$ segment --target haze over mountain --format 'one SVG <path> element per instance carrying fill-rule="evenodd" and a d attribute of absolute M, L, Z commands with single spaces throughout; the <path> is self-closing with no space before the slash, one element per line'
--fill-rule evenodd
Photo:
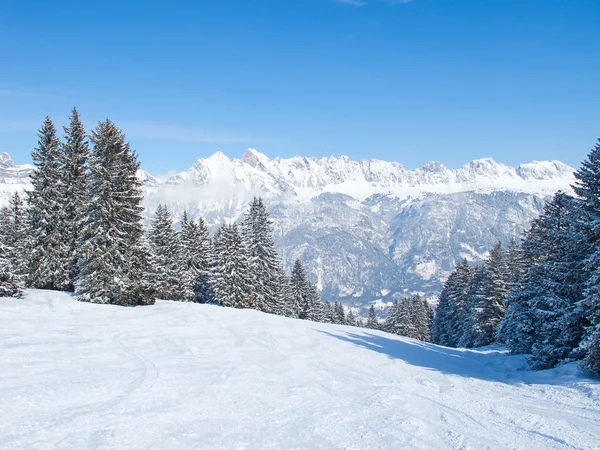
<path fill-rule="evenodd" d="M 188 170 L 169 177 L 156 177 L 144 171 L 137 172 L 144 184 L 146 215 L 149 219 L 158 203 L 165 203 L 176 219 L 186 210 L 193 216 L 202 215 L 213 229 L 222 222 L 239 220 L 252 196 L 262 196 L 268 204 L 279 249 L 288 268 L 297 257 L 305 261 L 310 276 L 318 285 L 326 299 L 344 299 L 346 303 L 358 306 L 380 299 L 388 299 L 395 293 L 413 292 L 436 293 L 449 272 L 460 259 L 479 261 L 497 241 L 505 243 L 516 238 L 541 211 L 545 200 L 557 190 L 570 190 L 574 169 L 558 161 L 536 161 L 514 168 L 487 158 L 475 160 L 454 171 L 437 162 L 432 162 L 419 169 L 408 170 L 401 163 L 372 160 L 353 161 L 344 156 L 317 159 L 300 157 L 270 159 L 254 149 L 248 149 L 241 159 L 231 159 L 221 152 L 199 160 Z M 27 188 L 27 174 L 32 168 L 28 165 L 15 165 L 7 153 L 0 155 L 0 179 L 2 202 L 14 191 Z"/>

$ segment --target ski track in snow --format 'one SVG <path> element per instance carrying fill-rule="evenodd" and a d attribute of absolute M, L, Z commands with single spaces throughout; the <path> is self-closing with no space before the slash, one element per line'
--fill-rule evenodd
<path fill-rule="evenodd" d="M 450 349 L 369 330 L 287 319 L 253 311 L 160 301 L 153 307 L 127 308 L 80 303 L 66 293 L 29 290 L 24 299 L 0 299 L 0 449 L 80 448 L 89 449 L 127 448 L 144 449 L 228 448 L 232 449 L 329 448 L 359 449 L 426 448 L 472 449 L 497 448 L 562 448 L 593 449 L 600 444 L 600 381 L 584 376 L 574 364 L 543 372 L 528 371 L 524 357 L 508 357 L 500 347 L 475 350 Z"/>

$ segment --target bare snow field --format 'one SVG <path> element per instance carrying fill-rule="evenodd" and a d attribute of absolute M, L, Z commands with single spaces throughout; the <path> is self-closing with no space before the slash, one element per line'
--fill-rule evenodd
<path fill-rule="evenodd" d="M 65 293 L 29 290 L 23 299 L 0 299 L 0 448 L 137 449 L 264 449 L 303 448 L 327 449 L 488 448 L 600 448 L 600 381 L 584 376 L 574 364 L 542 372 L 528 371 L 524 357 L 509 357 L 499 347 L 476 351 L 450 349 L 364 329 L 294 320 L 247 310 L 235 310 L 213 306 L 159 301 L 152 307 L 127 308 L 80 303 Z"/>

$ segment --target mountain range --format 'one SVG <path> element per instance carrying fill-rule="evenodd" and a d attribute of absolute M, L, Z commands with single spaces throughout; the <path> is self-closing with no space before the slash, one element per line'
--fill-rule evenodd
<path fill-rule="evenodd" d="M 158 177 L 141 170 L 137 173 L 144 185 L 147 220 L 159 203 L 166 203 L 176 221 L 186 209 L 192 217 L 202 215 L 214 231 L 222 222 L 239 220 L 252 196 L 262 196 L 268 205 L 278 248 L 288 269 L 297 257 L 305 262 L 309 275 L 322 291 L 323 298 L 331 300 L 340 299 L 349 305 L 360 307 L 372 302 L 389 301 L 394 294 L 418 292 L 432 295 L 440 290 L 444 279 L 459 260 L 480 261 L 489 249 L 499 241 L 505 244 L 518 237 L 542 210 L 545 200 L 558 190 L 571 191 L 574 169 L 558 161 L 536 161 L 514 168 L 486 158 L 473 161 L 454 171 L 437 162 L 430 162 L 422 168 L 408 170 L 401 163 L 376 160 L 354 161 L 345 156 L 320 158 L 293 157 L 272 159 L 253 149 L 248 149 L 241 159 L 231 159 L 221 152 L 199 160 L 189 169 L 171 176 Z M 33 167 L 29 165 L 15 165 L 6 152 L 0 155 L 0 201 L 4 203 L 13 191 L 28 188 L 27 176 Z"/>

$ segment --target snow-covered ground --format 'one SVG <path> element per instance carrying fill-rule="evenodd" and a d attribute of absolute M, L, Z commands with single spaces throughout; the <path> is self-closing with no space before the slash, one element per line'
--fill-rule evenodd
<path fill-rule="evenodd" d="M 450 349 L 362 329 L 286 319 L 249 310 L 236 310 L 204 305 L 161 302 L 152 307 L 128 308 L 79 303 L 67 294 L 48 291 L 27 291 L 24 299 L 0 299 L 0 447 L 10 449 L 27 448 L 158 448 L 162 449 L 211 448 L 235 449 L 257 448 L 381 448 L 389 449 L 422 448 L 597 448 L 600 444 L 600 382 L 583 376 L 574 364 L 543 372 L 528 371 L 522 357 L 508 357 L 499 348 L 476 351 Z"/>

